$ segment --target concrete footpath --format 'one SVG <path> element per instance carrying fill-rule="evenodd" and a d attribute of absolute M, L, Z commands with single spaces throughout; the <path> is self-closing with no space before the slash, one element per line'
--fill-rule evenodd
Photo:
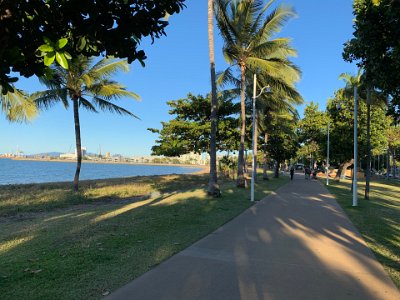
<path fill-rule="evenodd" d="M 146 300 L 157 299 L 230 299 L 322 299 L 377 299 L 400 300 L 400 293 L 335 200 L 323 185 L 316 181 L 304 180 L 304 176 L 296 174 L 295 179 L 249 209 L 222 227 L 110 295 L 107 299 L 141 299 Z"/>

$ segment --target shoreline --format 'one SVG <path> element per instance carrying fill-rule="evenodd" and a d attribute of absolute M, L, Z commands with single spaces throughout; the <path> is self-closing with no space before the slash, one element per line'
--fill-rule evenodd
<path fill-rule="evenodd" d="M 177 173 L 154 175 L 135 175 L 123 177 L 114 177 L 91 179 L 81 179 L 80 183 L 86 184 L 84 183 L 103 181 L 119 181 L 121 180 L 126 181 L 134 180 L 139 178 L 154 177 L 162 176 L 185 175 L 203 175 L 209 173 L 209 165 L 199 165 L 177 164 L 167 164 L 145 163 L 124 162 L 96 161 L 82 161 L 83 164 L 106 164 L 125 165 L 148 166 L 165 166 L 191 168 L 195 168 L 199 169 L 198 171 L 185 174 L 175 174 Z M 59 185 L 70 184 L 73 179 L 65 181 L 51 181 L 43 182 L 21 183 L 16 183 L 0 184 L 0 187 L 13 186 L 36 185 Z M 0 159 L 8 159 L 16 161 L 28 161 L 51 162 L 60 162 L 77 163 L 73 160 L 51 159 L 43 159 L 21 158 L 5 158 L 1 157 Z"/>
<path fill-rule="evenodd" d="M 82 160 L 82 164 L 115 164 L 130 165 L 153 166 L 169 166 L 180 167 L 195 168 L 199 168 L 203 169 L 199 172 L 204 172 L 209 170 L 209 166 L 207 165 L 189 164 L 157 163 L 139 163 L 135 162 L 107 161 L 103 160 L 99 161 L 91 160 Z M 76 161 L 75 160 L 53 159 L 49 159 L 45 158 L 41 159 L 33 158 L 20 158 L 14 157 L 10 158 L 6 157 L 1 157 L 0 159 L 8 159 L 18 161 L 28 161 L 51 162 L 57 162 L 76 163 Z M 191 173 L 193 174 L 197 174 L 198 172 L 194 172 L 196 173 Z"/>

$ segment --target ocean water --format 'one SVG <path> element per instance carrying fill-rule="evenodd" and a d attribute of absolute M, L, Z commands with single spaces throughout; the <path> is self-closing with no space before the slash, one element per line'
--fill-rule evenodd
<path fill-rule="evenodd" d="M 11 184 L 41 183 L 48 182 L 55 182 L 72 181 L 75 173 L 76 163 L 72 162 L 59 162 L 31 161 L 4 159 L 0 159 L 0 185 Z M 89 163 L 84 162 L 81 167 L 80 180 L 91 179 L 96 179 L 115 178 L 137 176 L 161 175 L 174 174 L 190 174 L 202 169 L 198 167 L 164 166 L 129 164 L 111 164 Z"/>

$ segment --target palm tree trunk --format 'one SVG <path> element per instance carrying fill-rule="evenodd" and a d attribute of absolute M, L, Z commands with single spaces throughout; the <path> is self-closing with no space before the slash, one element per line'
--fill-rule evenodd
<path fill-rule="evenodd" d="M 244 154 L 245 132 L 245 121 L 246 117 L 245 112 L 245 92 L 246 88 L 245 75 L 245 67 L 242 63 L 242 65 L 240 65 L 241 77 L 240 101 L 241 103 L 241 122 L 240 143 L 238 157 L 237 183 L 237 187 L 244 188 L 246 187 L 246 184 L 244 174 Z"/>
<path fill-rule="evenodd" d="M 74 115 L 75 131 L 76 143 L 77 159 L 77 163 L 76 170 L 74 178 L 74 191 L 76 192 L 78 191 L 79 179 L 80 172 L 82 159 L 81 142 L 80 130 L 79 111 L 79 105 L 78 100 L 77 98 L 73 98 L 73 107 Z"/>
<path fill-rule="evenodd" d="M 367 91 L 367 142 L 367 159 L 366 174 L 365 193 L 364 197 L 367 201 L 369 198 L 370 187 L 371 167 L 371 139 L 370 135 L 371 111 L 371 107 L 368 97 L 369 99 L 369 91 Z"/>
<path fill-rule="evenodd" d="M 210 64 L 211 80 L 211 117 L 210 150 L 210 172 L 208 188 L 208 194 L 212 196 L 216 197 L 220 196 L 220 191 L 217 180 L 216 150 L 216 142 L 217 120 L 217 106 L 216 83 L 214 49 L 214 37 L 213 18 L 214 20 L 213 11 L 213 0 L 208 0 L 208 29 L 209 51 Z"/>

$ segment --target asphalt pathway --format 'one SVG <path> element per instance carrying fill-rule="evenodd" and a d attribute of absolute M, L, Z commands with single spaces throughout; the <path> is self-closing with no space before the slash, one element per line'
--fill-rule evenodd
<path fill-rule="evenodd" d="M 173 300 L 184 299 L 283 299 L 359 299 L 400 300 L 400 293 L 333 197 L 320 182 L 305 179 L 297 173 L 295 179 L 214 232 L 110 295 L 107 299 L 169 299 Z"/>

